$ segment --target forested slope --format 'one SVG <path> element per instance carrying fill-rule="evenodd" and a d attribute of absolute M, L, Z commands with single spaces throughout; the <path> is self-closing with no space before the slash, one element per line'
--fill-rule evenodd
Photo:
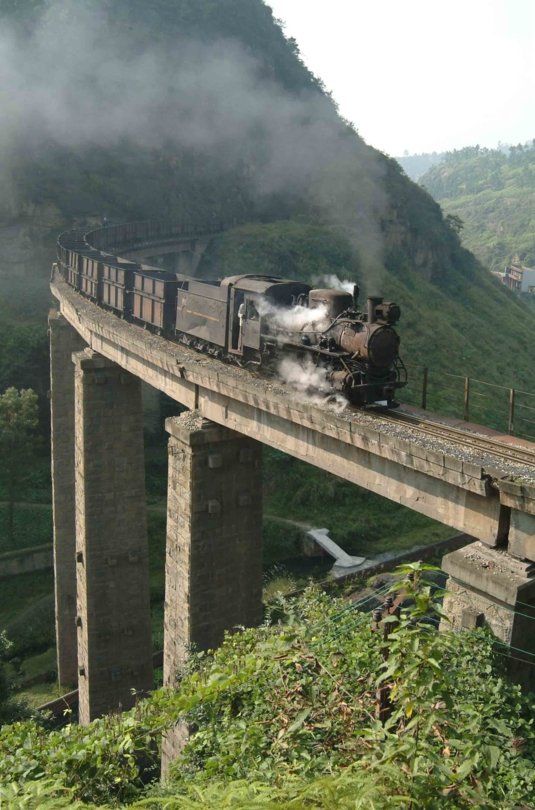
<path fill-rule="evenodd" d="M 444 208 L 450 214 L 460 217 L 464 225 L 463 242 L 491 270 L 500 270 L 515 257 L 528 266 L 535 266 L 535 140 L 530 144 L 513 146 L 506 150 L 471 147 L 448 153 L 440 164 L 432 167 L 420 178 L 420 182 Z"/>

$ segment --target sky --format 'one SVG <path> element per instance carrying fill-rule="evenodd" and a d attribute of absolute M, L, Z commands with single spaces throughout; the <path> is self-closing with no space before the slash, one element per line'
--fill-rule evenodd
<path fill-rule="evenodd" d="M 393 156 L 435 151 L 441 152 L 478 144 L 490 148 L 503 144 L 525 143 L 535 138 L 535 0 L 354 0 L 266 0 L 277 18 L 283 22 L 286 35 L 296 39 L 304 62 L 324 83 L 339 106 L 341 114 L 353 123 L 363 138 L 371 145 Z"/>

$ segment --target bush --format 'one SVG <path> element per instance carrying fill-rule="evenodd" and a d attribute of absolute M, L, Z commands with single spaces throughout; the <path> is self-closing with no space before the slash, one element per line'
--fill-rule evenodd
<path fill-rule="evenodd" d="M 275 563 L 294 558 L 301 555 L 301 551 L 303 534 L 303 530 L 296 526 L 286 524 L 280 521 L 275 520 L 265 519 L 263 526 L 263 558 L 264 566 L 271 566 Z"/>
<path fill-rule="evenodd" d="M 462 633 L 436 632 L 439 610 L 433 585 L 422 580 L 426 568 L 415 564 L 403 567 L 400 585 L 410 603 L 398 619 L 392 617 L 386 662 L 384 632 L 373 632 L 369 614 L 360 611 L 365 606 L 333 599 L 313 588 L 295 601 L 280 599 L 271 612 L 277 623 L 231 635 L 216 653 L 193 656 L 177 690 L 161 690 L 122 717 L 106 717 L 85 728 L 73 726 L 47 734 L 36 722 L 15 724 L 0 731 L 0 783 L 31 782 L 46 777 L 74 790 L 74 798 L 100 803 L 137 801 L 137 807 L 215 810 L 225 806 L 250 810 L 265 808 L 348 808 L 484 808 L 506 810 L 532 801 L 535 794 L 535 737 L 532 702 L 505 678 L 503 654 L 485 629 Z M 143 799 L 145 780 L 157 777 L 156 741 L 178 721 L 185 721 L 194 729 L 180 759 L 175 762 L 166 788 L 152 787 Z M 381 721 L 377 717 L 377 689 L 386 689 L 391 707 Z"/>

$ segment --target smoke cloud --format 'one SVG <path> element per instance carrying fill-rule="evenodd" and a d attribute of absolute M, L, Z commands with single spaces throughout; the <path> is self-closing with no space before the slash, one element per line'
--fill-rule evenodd
<path fill-rule="evenodd" d="M 68 147 L 105 146 L 133 143 L 148 148 L 175 147 L 217 157 L 225 169 L 246 166 L 252 189 L 257 196 L 278 193 L 304 196 L 333 223 L 340 225 L 351 238 L 360 258 L 363 272 L 368 278 L 382 270 L 382 239 L 379 222 L 386 207 L 382 165 L 373 152 L 337 117 L 333 102 L 315 90 L 291 93 L 266 77 L 266 68 L 236 41 L 226 40 L 210 43 L 188 40 L 174 41 L 172 47 L 162 42 L 133 43 L 127 29 L 122 37 L 109 24 L 103 0 L 89 4 L 67 0 L 52 0 L 30 40 L 5 27 L 0 33 L 0 108 L 3 117 L 0 132 L 0 166 L 4 188 L 10 179 L 9 163 L 12 148 L 22 142 L 29 151 L 46 142 Z"/>
<path fill-rule="evenodd" d="M 348 280 L 342 280 L 335 274 L 326 274 L 314 278 L 313 283 L 319 286 L 321 285 L 329 289 L 338 290 L 351 294 L 353 294 L 355 282 Z"/>
<path fill-rule="evenodd" d="M 278 365 L 277 374 L 280 380 L 293 389 L 301 398 L 309 403 L 328 407 L 338 412 L 344 409 L 348 403 L 345 397 L 338 393 L 333 393 L 331 384 L 327 379 L 327 369 L 314 363 L 311 358 L 284 357 Z M 309 331 L 322 331 L 328 327 L 331 321 L 326 305 L 310 308 L 299 305 L 287 308 L 278 307 L 263 299 L 256 301 L 260 316 L 267 319 L 268 326 L 272 328 L 278 341 L 282 343 L 285 339 L 285 331 L 305 333 Z M 284 330 L 282 333 L 276 330 Z"/>
<path fill-rule="evenodd" d="M 288 308 L 277 307 L 264 299 L 258 299 L 257 305 L 261 316 L 269 318 L 268 325 L 278 329 L 290 331 L 321 331 L 327 328 L 329 324 L 328 312 L 326 306 L 321 306 L 314 308 L 298 305 Z"/>
<path fill-rule="evenodd" d="M 324 368 L 317 366 L 310 360 L 299 361 L 293 358 L 284 358 L 278 366 L 278 377 L 300 395 L 300 398 L 311 404 L 326 406 L 337 412 L 344 410 L 348 404 L 347 398 L 338 393 L 333 393 L 330 384 L 326 378 L 327 372 Z"/>

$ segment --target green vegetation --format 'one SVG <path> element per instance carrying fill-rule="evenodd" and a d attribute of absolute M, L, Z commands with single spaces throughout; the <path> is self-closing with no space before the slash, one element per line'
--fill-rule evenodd
<path fill-rule="evenodd" d="M 25 705 L 13 697 L 12 688 L 5 663 L 7 654 L 11 646 L 11 644 L 3 630 L 0 634 L 0 725 L 15 721 L 28 715 Z"/>
<path fill-rule="evenodd" d="M 458 808 L 481 807 L 504 810 L 531 803 L 535 795 L 535 738 L 532 703 L 505 677 L 502 649 L 484 629 L 463 633 L 437 632 L 440 594 L 424 578 L 426 568 L 416 564 L 401 568 L 397 587 L 404 589 L 408 601 L 399 621 L 392 621 L 387 658 L 383 661 L 383 633 L 372 632 L 369 608 L 330 598 L 311 588 L 295 602 L 280 600 L 272 607 L 272 623 L 229 636 L 217 653 L 194 656 L 177 690 L 161 690 L 126 714 L 104 718 L 83 729 L 72 724 L 59 731 L 47 731 L 35 721 L 17 723 L 0 730 L 0 784 L 16 783 L 19 800 L 33 801 L 41 782 L 41 795 L 63 807 L 66 796 L 100 807 L 121 806 L 210 810 L 227 806 L 245 810 L 276 808 L 323 810 L 338 808 Z M 191 724 L 192 733 L 181 758 L 174 763 L 165 787 L 158 784 L 157 747 L 164 732 L 183 720 Z M 383 723 L 376 719 L 377 688 L 387 687 L 392 709 Z"/>
<path fill-rule="evenodd" d="M 104 19 L 105 74 L 84 76 L 77 86 L 75 68 L 84 63 L 84 43 L 77 43 L 70 102 L 85 99 L 92 86 L 114 91 L 113 56 L 149 67 L 151 58 L 165 67 L 149 90 L 157 102 L 159 88 L 174 88 L 194 51 L 182 47 L 189 36 L 198 50 L 223 41 L 251 73 L 253 109 L 265 108 L 258 117 L 241 119 L 241 74 L 231 72 L 222 92 L 231 123 L 228 149 L 211 149 L 173 136 L 146 140 L 145 120 L 124 116 L 128 130 L 110 135 L 106 111 L 80 123 L 99 122 L 81 143 L 30 127 L 9 148 L 10 183 L 2 189 L 0 226 L 26 240 L 28 219 L 42 224 L 37 247 L 50 252 L 59 229 L 114 220 L 171 217 L 183 222 L 241 223 L 211 243 L 202 263 L 204 275 L 264 272 L 311 280 L 328 273 L 360 281 L 364 292 L 381 292 L 400 303 L 403 356 L 411 370 L 407 401 L 419 402 L 420 366 L 432 368 L 431 408 L 459 413 L 459 392 L 445 389 L 446 374 L 466 375 L 535 391 L 532 356 L 535 333 L 535 310 L 503 290 L 460 244 L 458 214 L 469 224 L 466 214 L 447 208 L 446 216 L 426 191 L 410 182 L 397 163 L 365 145 L 337 111 L 261 0 L 79 0 L 62 6 L 67 23 L 96 8 Z M 386 668 L 380 634 L 370 632 L 370 617 L 310 589 L 297 603 L 278 602 L 264 627 L 230 637 L 219 652 L 194 658 L 177 691 L 159 692 L 126 715 L 107 717 L 83 729 L 73 725 L 51 733 L 37 720 L 6 726 L 0 731 L 0 804 L 17 807 L 77 807 L 80 801 L 112 806 L 127 802 L 154 808 L 240 808 L 471 807 L 506 808 L 534 800 L 532 704 L 505 678 L 503 651 L 485 632 L 436 634 L 437 609 L 426 585 L 415 597 L 417 606 L 393 629 Z M 431 541 L 449 530 L 280 454 L 265 451 L 266 565 L 272 588 L 300 584 L 308 572 L 324 575 L 323 564 L 298 564 L 300 523 L 325 524 L 350 552 L 367 554 Z M 0 293 L 0 390 L 30 386 L 38 393 L 43 435 L 48 434 L 44 262 L 33 278 L 10 277 Z M 0 592 L 0 623 L 15 646 L 3 650 L 6 680 L 31 678 L 54 667 L 52 576 L 47 572 L 4 580 Z M 147 450 L 153 644 L 161 647 L 166 467 L 165 436 L 155 431 Z M 0 492 L 1 515 L 12 546 L 44 541 L 50 527 L 48 461 L 44 447 L 19 495 L 25 504 L 10 519 L 8 481 Z M 167 789 L 147 784 L 158 778 L 157 749 L 161 736 L 183 717 L 195 730 Z M 6 0 L 0 12 L 0 22 L 13 21 L 24 38 L 37 29 L 50 0 Z M 529 204 L 529 175 L 518 162 L 509 183 L 512 155 L 500 169 L 504 187 L 489 189 L 507 204 L 509 189 L 520 187 Z M 390 686 L 394 712 L 384 727 L 375 718 L 375 693 L 379 684 Z M 501 426 L 498 404 L 487 398 L 475 417 Z M 147 117 L 152 135 L 169 112 L 155 103 Z M 80 124 L 75 113 L 55 116 L 66 136 Z M 53 61 L 55 67 L 72 42 L 64 37 Z M 482 196 L 490 191 L 476 182 L 467 194 Z M 46 690 L 41 683 L 34 688 L 34 703 L 43 700 Z M 523 233 L 534 231 L 525 218 Z M 28 60 L 34 51 L 26 38 Z"/>
<path fill-rule="evenodd" d="M 460 217 L 464 226 L 463 241 L 487 267 L 493 270 L 503 270 L 504 266 L 516 257 L 527 266 L 535 266 L 535 141 L 531 144 L 512 146 L 507 151 L 496 149 L 486 149 L 475 146 L 447 153 L 439 165 L 433 166 L 419 180 L 449 214 Z"/>
<path fill-rule="evenodd" d="M 44 545 L 52 543 L 52 509 L 51 504 L 15 503 L 13 509 L 12 532 L 9 531 L 9 506 L 5 504 L 0 505 L 0 553 Z"/>
<path fill-rule="evenodd" d="M 371 556 L 388 551 L 398 551 L 432 543 L 452 535 L 453 530 L 374 494 L 277 451 L 272 450 L 265 453 L 265 511 L 267 515 L 276 516 L 281 519 L 288 518 L 309 527 L 329 527 L 334 539 L 349 553 Z M 298 540 L 295 530 L 286 532 L 277 546 L 279 556 L 270 558 L 272 562 L 282 562 L 292 556 L 297 556 Z M 273 554 L 277 536 L 275 532 L 271 543 L 266 543 L 265 552 Z"/>
<path fill-rule="evenodd" d="M 0 468 L 0 482 L 4 485 L 7 497 L 7 513 L 5 528 L 8 543 L 12 543 L 14 535 L 14 516 L 15 502 L 28 473 L 34 450 L 34 436 L 38 423 L 37 396 L 31 389 L 19 391 L 14 388 L 8 388 L 0 397 L 0 454 L 2 461 Z"/>
<path fill-rule="evenodd" d="M 249 224 L 230 229 L 213 240 L 203 257 L 198 274 L 204 278 L 218 278 L 243 273 L 254 273 L 292 278 L 311 279 L 334 273 L 340 274 L 341 278 L 355 275 L 359 270 L 356 256 L 347 237 L 332 228 L 314 222 L 299 220 L 284 220 L 265 224 Z"/>

